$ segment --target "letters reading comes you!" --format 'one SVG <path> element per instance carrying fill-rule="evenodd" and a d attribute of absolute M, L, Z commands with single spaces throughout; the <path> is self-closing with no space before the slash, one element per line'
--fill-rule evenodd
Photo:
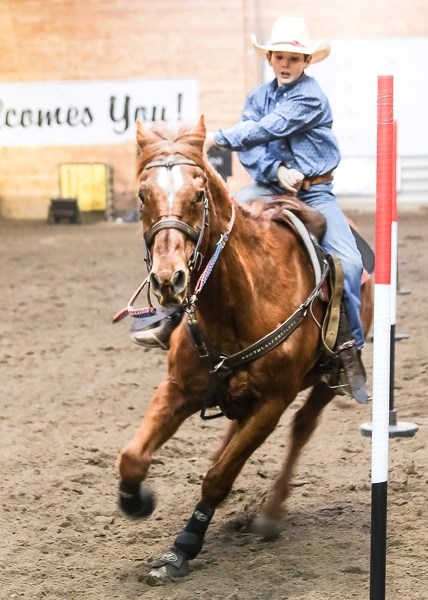
<path fill-rule="evenodd" d="M 22 128 L 51 126 L 54 125 L 67 125 L 72 127 L 81 126 L 89 126 L 93 121 L 93 116 L 89 107 L 79 107 L 73 106 L 67 107 L 57 107 L 53 109 L 34 109 L 30 108 L 18 109 L 11 107 L 5 107 L 0 98 L 0 127 L 7 127 L 11 128 L 18 127 Z"/>

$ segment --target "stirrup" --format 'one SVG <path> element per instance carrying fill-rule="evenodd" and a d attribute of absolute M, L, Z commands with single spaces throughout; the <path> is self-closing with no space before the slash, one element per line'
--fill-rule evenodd
<path fill-rule="evenodd" d="M 169 350 L 169 343 L 172 333 L 180 322 L 185 308 L 180 306 L 167 316 L 163 316 L 155 320 L 153 318 L 149 324 L 146 319 L 135 318 L 131 324 L 130 339 L 138 345 L 150 348 L 161 348 L 165 350 Z"/>

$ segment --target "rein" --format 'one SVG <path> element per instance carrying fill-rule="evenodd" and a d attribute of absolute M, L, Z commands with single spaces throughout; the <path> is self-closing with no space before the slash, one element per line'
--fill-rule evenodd
<path fill-rule="evenodd" d="M 220 236 L 219 240 L 216 245 L 216 248 L 213 255 L 199 278 L 197 283 L 195 287 L 194 293 L 189 301 L 191 306 L 193 306 L 196 300 L 198 295 L 204 286 L 208 279 L 221 252 L 225 246 L 228 240 L 234 224 L 235 216 L 235 208 L 232 203 L 232 213 L 231 217 L 229 221 L 227 230 L 222 234 Z"/>

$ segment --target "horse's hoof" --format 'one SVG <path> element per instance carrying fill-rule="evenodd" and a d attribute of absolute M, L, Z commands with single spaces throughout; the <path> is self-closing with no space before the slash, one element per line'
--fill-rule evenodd
<path fill-rule="evenodd" d="M 174 548 L 172 548 L 163 554 L 161 558 L 154 562 L 152 569 L 147 577 L 147 583 L 150 585 L 162 585 L 170 581 L 187 576 L 189 573 L 189 561 L 183 554 Z"/>
<path fill-rule="evenodd" d="M 256 517 L 253 521 L 251 527 L 251 531 L 257 535 L 264 540 L 271 540 L 279 538 L 281 533 L 280 525 L 278 521 L 269 517 L 265 515 L 261 514 Z"/>
<path fill-rule="evenodd" d="M 119 487 L 119 505 L 122 511 L 128 516 L 134 518 L 143 518 L 149 516 L 154 510 L 156 504 L 154 494 L 148 487 L 141 485 L 132 485 L 121 481 Z"/>
<path fill-rule="evenodd" d="M 158 568 L 153 568 L 145 578 L 146 583 L 151 586 L 159 586 L 164 585 L 170 582 L 175 582 L 176 578 L 172 572 L 170 566 L 166 565 Z"/>

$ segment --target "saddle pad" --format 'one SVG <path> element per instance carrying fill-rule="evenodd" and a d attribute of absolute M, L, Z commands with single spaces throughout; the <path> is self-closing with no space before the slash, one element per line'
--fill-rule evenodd
<path fill-rule="evenodd" d="M 372 249 L 365 239 L 351 226 L 351 230 L 353 234 L 357 244 L 358 249 L 361 255 L 364 267 L 369 274 L 373 274 L 375 266 L 375 257 L 374 253 Z"/>

